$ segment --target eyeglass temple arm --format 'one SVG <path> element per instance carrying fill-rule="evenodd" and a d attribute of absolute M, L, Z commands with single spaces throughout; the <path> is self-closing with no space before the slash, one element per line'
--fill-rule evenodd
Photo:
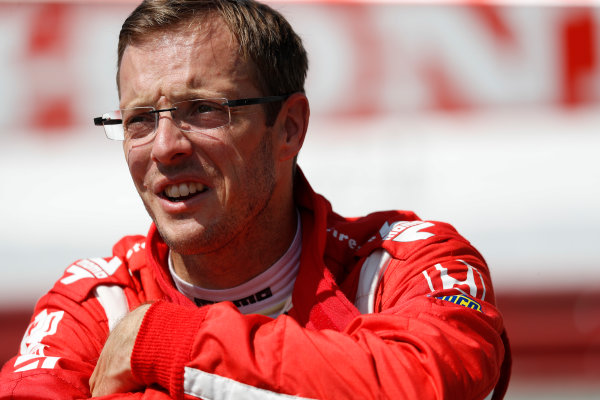
<path fill-rule="evenodd" d="M 122 119 L 113 119 L 101 117 L 95 117 L 93 121 L 95 126 L 114 125 L 122 124 Z"/>
<path fill-rule="evenodd" d="M 250 105 L 267 103 L 272 102 L 281 101 L 287 99 L 291 94 L 285 94 L 287 95 L 271 96 L 256 98 L 250 98 L 235 100 L 228 100 L 225 104 L 231 107 L 243 106 Z"/>

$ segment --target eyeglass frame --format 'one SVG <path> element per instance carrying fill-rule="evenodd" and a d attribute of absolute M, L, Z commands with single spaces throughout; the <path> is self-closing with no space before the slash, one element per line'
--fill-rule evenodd
<path fill-rule="evenodd" d="M 268 96 L 230 100 L 226 98 L 212 98 L 202 99 L 204 98 L 184 100 L 182 102 L 186 101 L 219 100 L 227 100 L 223 103 L 219 103 L 220 105 L 230 107 L 228 108 L 253 105 L 270 103 L 287 100 L 292 94 L 286 94 L 284 95 Z M 95 126 L 116 125 L 123 124 L 123 119 L 113 119 L 102 117 L 94 117 L 93 121 Z M 156 109 L 152 106 L 144 106 L 138 108 L 149 108 L 153 109 L 147 112 L 150 114 L 159 114 L 162 112 L 171 112 L 177 110 L 177 107 L 173 107 L 161 109 Z M 216 129 L 231 124 L 231 116 L 229 116 L 229 123 L 213 128 L 207 128 L 207 130 Z M 125 136 L 123 139 L 114 139 L 108 136 L 106 129 L 104 129 L 108 139 L 117 141 L 121 141 L 125 140 Z M 158 127 L 158 116 L 156 119 L 156 125 L 153 131 L 148 135 L 152 135 Z M 118 111 L 124 110 L 123 108 Z"/>

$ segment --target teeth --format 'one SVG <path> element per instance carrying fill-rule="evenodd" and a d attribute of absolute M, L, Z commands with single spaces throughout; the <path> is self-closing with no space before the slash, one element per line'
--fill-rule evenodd
<path fill-rule="evenodd" d="M 171 185 L 166 188 L 164 192 L 168 197 L 173 198 L 183 197 L 192 194 L 203 191 L 205 188 L 205 186 L 199 183 L 190 182 L 192 183 L 183 183 L 175 185 Z"/>
<path fill-rule="evenodd" d="M 189 185 L 184 184 L 180 184 L 179 187 L 179 194 L 182 196 L 187 196 L 190 192 L 191 191 L 188 186 Z M 195 189 L 195 184 L 194 187 Z"/>

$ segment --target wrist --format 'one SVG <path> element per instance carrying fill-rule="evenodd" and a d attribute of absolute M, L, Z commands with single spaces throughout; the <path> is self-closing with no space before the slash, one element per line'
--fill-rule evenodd
<path fill-rule="evenodd" d="M 183 385 L 184 368 L 189 359 L 193 342 L 200 325 L 204 319 L 206 312 L 206 308 L 189 308 L 164 301 L 160 301 L 151 305 L 145 315 L 137 335 L 131 358 L 131 370 L 135 378 L 141 381 L 146 385 L 156 384 L 168 390 L 171 396 L 182 395 Z"/>

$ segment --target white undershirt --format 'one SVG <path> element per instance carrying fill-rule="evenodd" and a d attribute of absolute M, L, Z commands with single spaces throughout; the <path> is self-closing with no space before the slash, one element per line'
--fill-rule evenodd
<path fill-rule="evenodd" d="M 301 236 L 301 221 L 298 213 L 296 233 L 291 245 L 283 256 L 264 272 L 248 281 L 236 287 L 225 289 L 207 289 L 193 285 L 185 281 L 176 274 L 169 255 L 169 270 L 177 288 L 180 292 L 200 306 L 225 301 L 232 301 L 243 314 L 261 314 L 275 318 L 279 315 L 289 310 L 293 288 L 299 267 L 302 244 Z"/>

